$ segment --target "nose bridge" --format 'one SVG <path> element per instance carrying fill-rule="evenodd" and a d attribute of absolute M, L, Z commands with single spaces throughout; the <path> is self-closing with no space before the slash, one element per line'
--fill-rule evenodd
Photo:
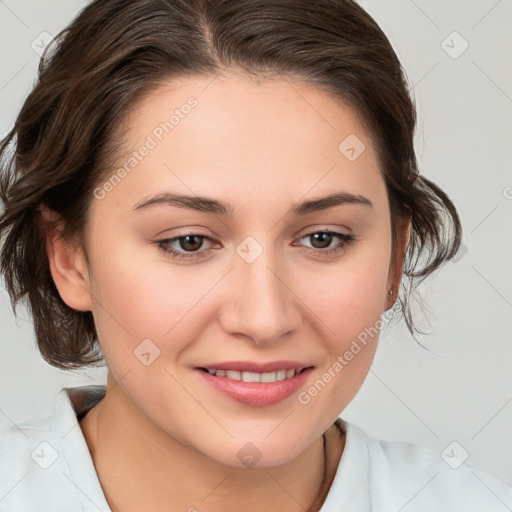
<path fill-rule="evenodd" d="M 235 280 L 236 293 L 231 296 L 232 302 L 229 309 L 229 318 L 225 319 L 224 328 L 233 334 L 240 333 L 251 337 L 255 343 L 261 344 L 274 341 L 287 332 L 296 328 L 298 319 L 298 311 L 294 309 L 294 296 L 290 289 L 280 260 L 271 248 L 265 247 L 252 237 L 247 237 L 236 249 L 237 255 L 234 272 L 231 278 Z"/>

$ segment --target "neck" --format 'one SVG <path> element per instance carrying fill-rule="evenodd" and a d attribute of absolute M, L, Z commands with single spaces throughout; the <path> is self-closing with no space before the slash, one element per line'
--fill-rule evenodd
<path fill-rule="evenodd" d="M 315 512 L 319 510 L 328 493 L 344 447 L 344 439 L 334 425 L 326 433 L 326 459 L 324 459 L 324 440 L 322 436 L 315 440 L 296 458 L 280 466 L 243 468 L 225 465 L 176 440 L 153 424 L 135 406 L 118 386 L 110 392 L 108 383 L 106 396 L 79 422 L 87 443 L 106 498 L 113 512 L 120 511 L 126 512 L 145 510 L 193 511 L 206 509 L 211 512 L 241 509 L 247 512 L 266 510 L 286 510 L 290 512 Z"/>

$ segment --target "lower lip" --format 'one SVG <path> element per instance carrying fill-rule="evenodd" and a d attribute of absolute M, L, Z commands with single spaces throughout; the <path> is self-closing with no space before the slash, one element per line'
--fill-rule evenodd
<path fill-rule="evenodd" d="M 198 369 L 195 370 L 205 379 L 207 383 L 217 390 L 244 404 L 252 406 L 266 406 L 278 403 L 293 395 L 299 388 L 303 386 L 313 368 L 308 368 L 291 378 L 285 380 L 268 383 L 251 383 L 213 375 Z"/>

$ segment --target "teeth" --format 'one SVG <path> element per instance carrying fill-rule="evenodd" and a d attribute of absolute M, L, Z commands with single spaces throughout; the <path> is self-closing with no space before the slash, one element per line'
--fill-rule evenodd
<path fill-rule="evenodd" d="M 257 373 L 244 371 L 243 373 L 242 371 L 242 380 L 245 382 L 260 382 L 261 380 L 261 374 Z"/>
<path fill-rule="evenodd" d="M 273 382 L 277 381 L 277 372 L 267 372 L 269 373 L 264 373 L 260 374 L 261 376 L 261 382 Z"/>
<path fill-rule="evenodd" d="M 272 372 L 261 373 L 245 371 L 242 372 L 230 370 L 226 371 L 222 370 L 208 369 L 208 374 L 228 378 L 235 380 L 247 382 L 270 382 L 282 381 L 293 377 L 296 373 L 295 369 L 284 370 L 280 370 Z"/>

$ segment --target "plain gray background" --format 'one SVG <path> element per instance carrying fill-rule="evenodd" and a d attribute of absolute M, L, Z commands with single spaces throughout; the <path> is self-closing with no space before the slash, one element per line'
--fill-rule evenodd
<path fill-rule="evenodd" d="M 341 417 L 358 425 L 373 437 L 423 444 L 439 451 L 440 456 L 453 448 L 469 455 L 465 463 L 490 471 L 512 484 L 512 247 L 512 1 L 429 0 L 368 0 L 360 2 L 383 28 L 401 59 L 414 91 L 418 111 L 417 154 L 422 173 L 440 185 L 454 201 L 462 218 L 464 247 L 455 262 L 450 262 L 419 289 L 429 309 L 432 335 L 418 338 L 438 358 L 414 342 L 403 323 L 391 325 L 382 333 L 375 360 L 363 386 Z M 29 314 L 21 308 L 15 320 L 6 291 L 0 290 L 0 426 L 53 412 L 56 395 L 61 387 L 105 382 L 106 370 L 62 372 L 46 364 L 38 353 Z M 36 45 L 44 32 L 55 36 L 87 2 L 80 0 L 0 0 L 0 137 L 6 135 L 35 79 L 39 58 Z"/>

